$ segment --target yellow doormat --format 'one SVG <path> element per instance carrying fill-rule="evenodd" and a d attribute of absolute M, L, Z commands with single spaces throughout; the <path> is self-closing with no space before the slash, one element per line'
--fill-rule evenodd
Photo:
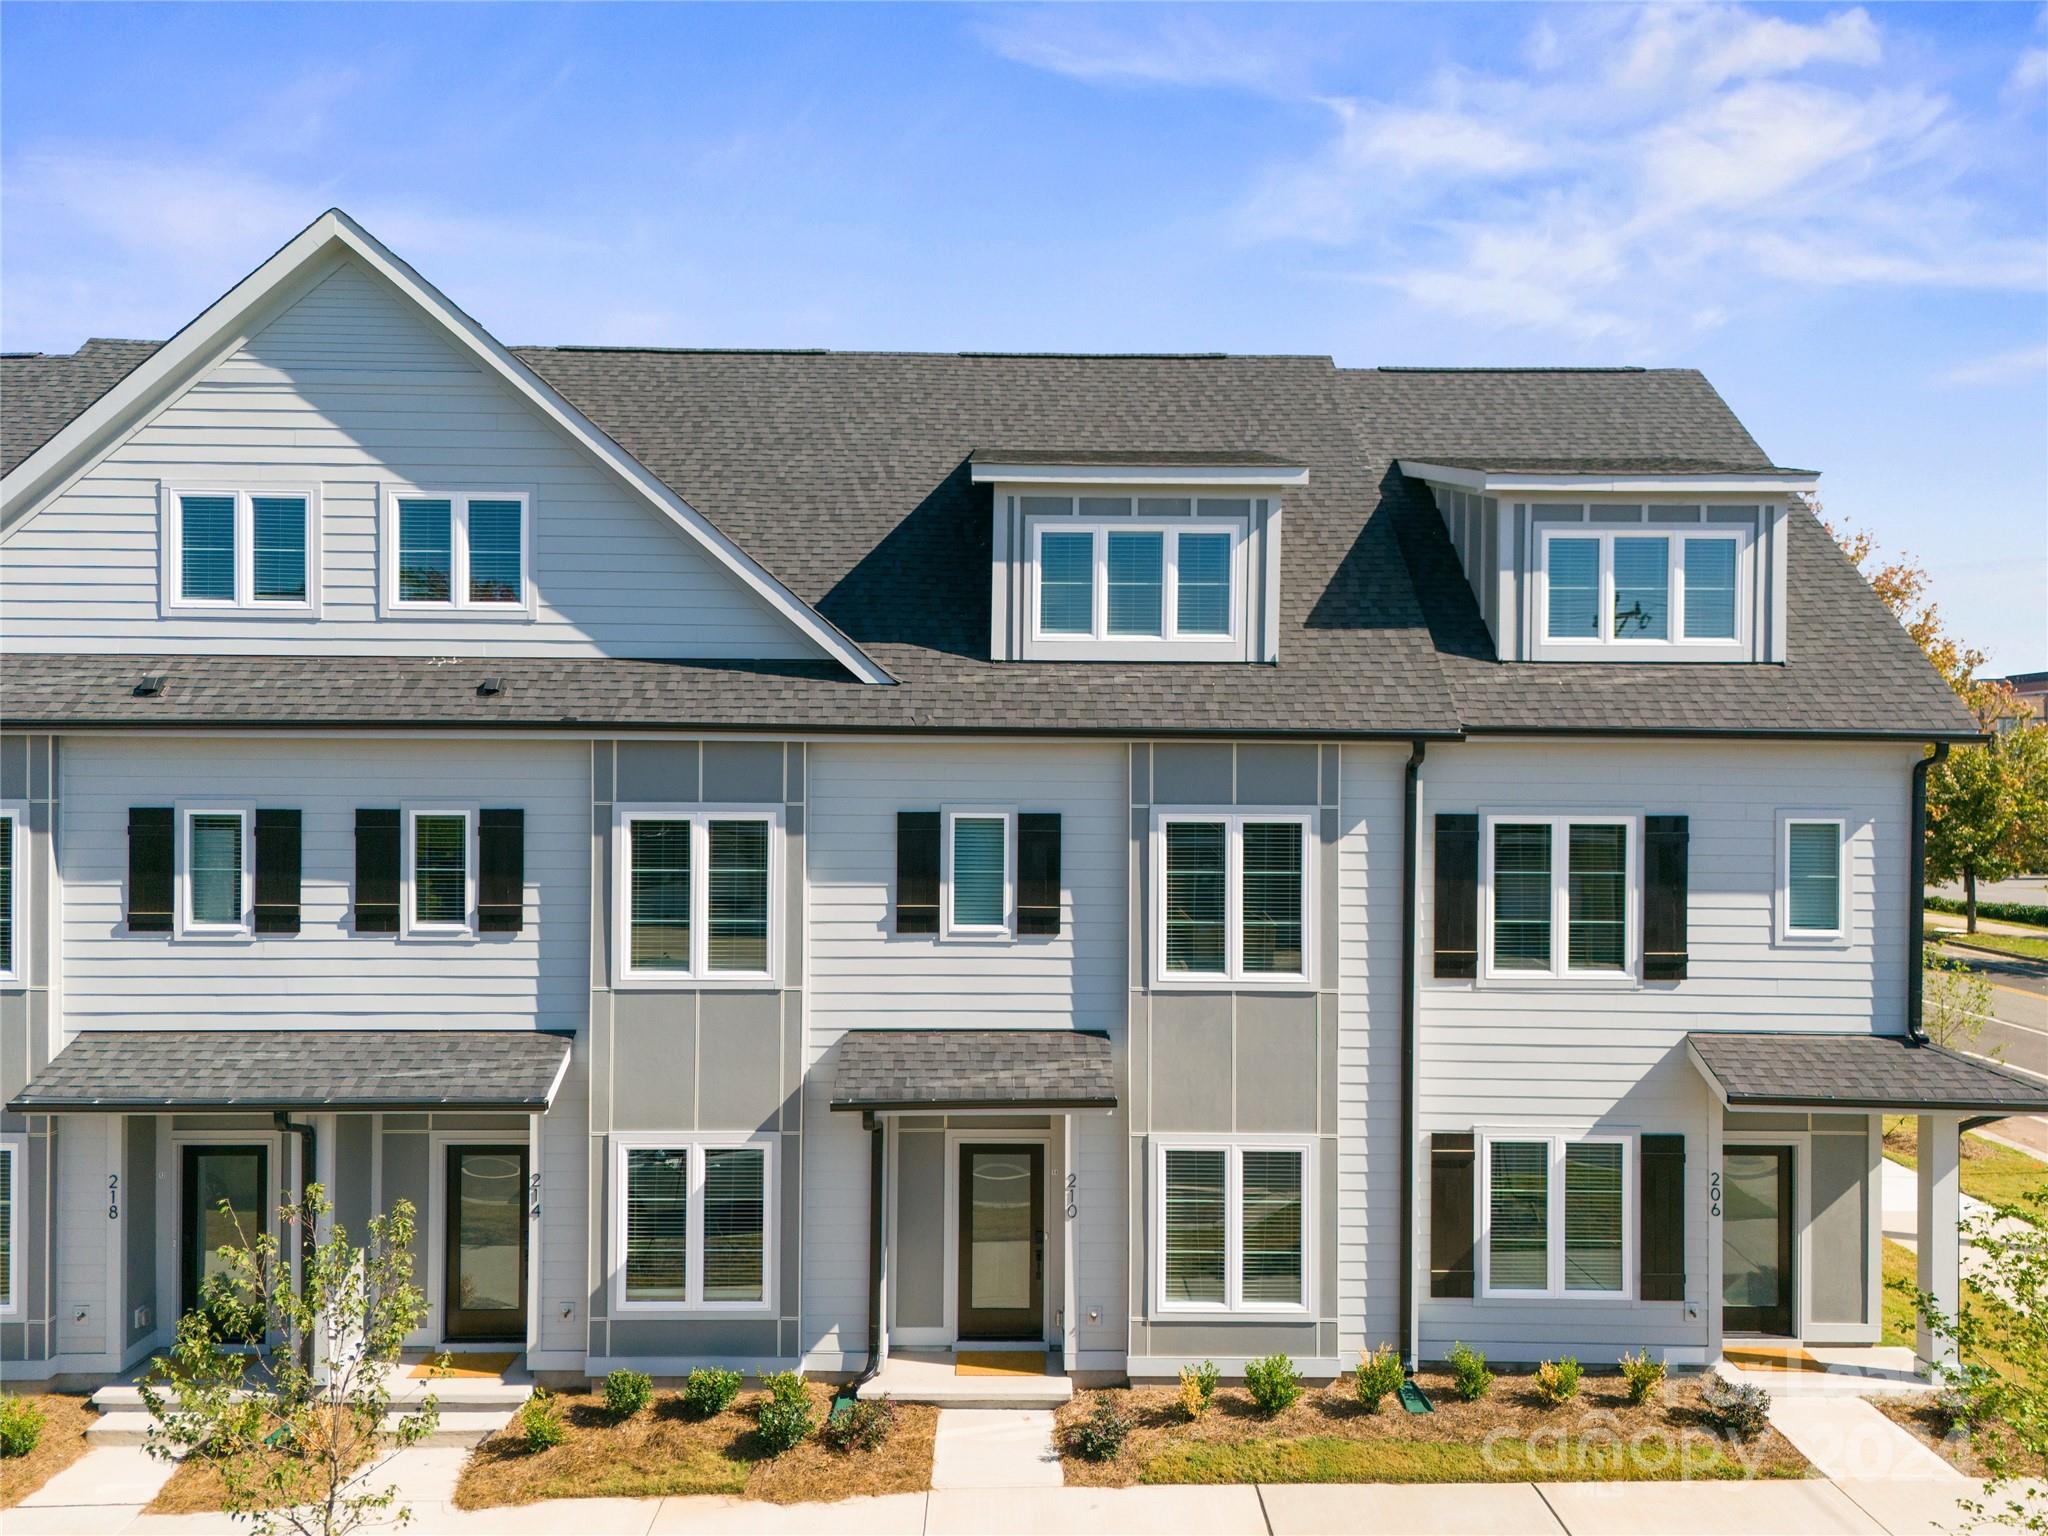
<path fill-rule="evenodd" d="M 438 1357 L 415 1364 L 409 1374 L 416 1379 L 468 1380 L 501 1378 L 519 1357 L 517 1352 L 491 1353 L 465 1353 L 450 1353 L 446 1358 L 447 1368 L 442 1370 Z"/>
<path fill-rule="evenodd" d="M 1041 1351 L 1020 1350 L 1016 1351 L 961 1351 L 956 1354 L 956 1376 L 1042 1376 L 1046 1374 L 1046 1354 Z"/>
<path fill-rule="evenodd" d="M 1828 1366 L 1799 1346 L 1730 1346 L 1724 1348 L 1724 1359 L 1730 1364 L 1748 1370 L 1801 1372 L 1827 1372 Z"/>

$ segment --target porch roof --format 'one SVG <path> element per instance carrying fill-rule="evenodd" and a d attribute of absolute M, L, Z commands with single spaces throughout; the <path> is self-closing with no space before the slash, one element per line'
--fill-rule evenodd
<path fill-rule="evenodd" d="M 1916 1044 L 1902 1035 L 1716 1031 L 1687 1034 L 1687 1055 L 1727 1106 L 1734 1108 L 1808 1106 L 1877 1110 L 2016 1114 L 2048 1110 L 2048 1082 L 1932 1044 Z"/>
<path fill-rule="evenodd" d="M 560 1085 L 570 1053 L 569 1037 L 530 1030 L 262 1030 L 90 1030 L 75 1038 L 5 1106 L 16 1113 L 172 1110 L 545 1110 Z"/>
<path fill-rule="evenodd" d="M 850 1031 L 840 1043 L 831 1107 L 842 1112 L 1114 1108 L 1118 1103 L 1110 1041 L 1106 1034 L 1058 1028 L 1028 1029 L 878 1029 Z"/>

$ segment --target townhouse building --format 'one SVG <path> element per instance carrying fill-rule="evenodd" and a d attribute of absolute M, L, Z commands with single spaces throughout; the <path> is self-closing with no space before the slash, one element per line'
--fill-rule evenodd
<path fill-rule="evenodd" d="M 1692 371 L 1346 369 L 1323 357 L 919 355 L 504 346 L 344 213 L 329 211 L 171 339 L 0 360 L 0 1202 L 0 1377 L 105 1379 L 161 1347 L 235 1233 L 316 1180 L 350 1231 L 403 1198 L 418 1210 L 424 1346 L 515 1350 L 537 1374 L 724 1365 L 862 1375 L 909 1354 L 997 1341 L 1046 1352 L 1051 1375 L 1145 1378 L 1282 1351 L 1325 1377 L 1377 1344 L 1428 1361 L 1461 1339 L 1505 1360 L 1649 1350 L 1703 1364 L 1739 1335 L 1866 1345 L 1880 1333 L 1879 1116 L 1920 1114 L 1923 1284 L 1954 1294 L 1959 1126 L 2048 1104 L 2037 1081 L 1921 1041 L 1917 1018 L 1922 765 L 1976 727 L 1807 510 L 1814 474 L 1776 465 Z"/>

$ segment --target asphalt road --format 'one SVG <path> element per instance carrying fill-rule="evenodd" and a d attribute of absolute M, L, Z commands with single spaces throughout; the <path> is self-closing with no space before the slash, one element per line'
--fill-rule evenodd
<path fill-rule="evenodd" d="M 1947 957 L 1962 961 L 1991 984 L 1991 1009 L 1980 1017 L 1984 1027 L 1974 1044 L 1975 1052 L 1987 1055 L 1996 1052 L 2000 1063 L 2048 1079 L 2048 965 L 1999 958 L 1946 945 L 1941 952 Z M 1995 1134 L 2048 1155 L 2048 1116 L 2017 1117 L 1986 1128 Z"/>

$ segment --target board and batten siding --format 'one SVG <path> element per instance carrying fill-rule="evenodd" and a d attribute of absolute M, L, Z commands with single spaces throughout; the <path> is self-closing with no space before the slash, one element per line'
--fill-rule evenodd
<path fill-rule="evenodd" d="M 817 659 L 820 651 L 714 560 L 687 534 L 443 338 L 437 327 L 367 268 L 346 260 L 154 415 L 76 483 L 9 532 L 0 564 L 0 630 L 14 651 L 284 654 L 525 655 Z M 317 484 L 324 510 L 322 615 L 317 619 L 221 614 L 163 616 L 159 609 L 159 484 L 260 487 L 263 482 Z M 379 616 L 380 494 L 390 487 L 530 490 L 534 620 Z"/>
<path fill-rule="evenodd" d="M 1425 765 L 1419 880 L 1417 1179 L 1420 1355 L 1440 1359 L 1458 1339 L 1504 1360 L 1532 1359 L 1562 1349 L 1602 1362 L 1638 1347 L 1700 1351 L 1709 1345 L 1709 1129 L 1716 1103 L 1683 1051 L 1688 1030 L 1904 1031 L 1911 745 L 1499 743 L 1433 747 Z M 1430 1133 L 1495 1128 L 1597 1129 L 1686 1135 L 1686 1302 L 1434 1299 L 1428 1295 Z M 1557 982 L 1436 981 L 1432 974 L 1433 815 L 1444 812 L 1679 814 L 1689 817 L 1688 979 L 1601 988 Z M 1779 816 L 1787 811 L 1844 818 L 1846 940 L 1838 945 L 1785 944 L 1776 939 Z"/>

